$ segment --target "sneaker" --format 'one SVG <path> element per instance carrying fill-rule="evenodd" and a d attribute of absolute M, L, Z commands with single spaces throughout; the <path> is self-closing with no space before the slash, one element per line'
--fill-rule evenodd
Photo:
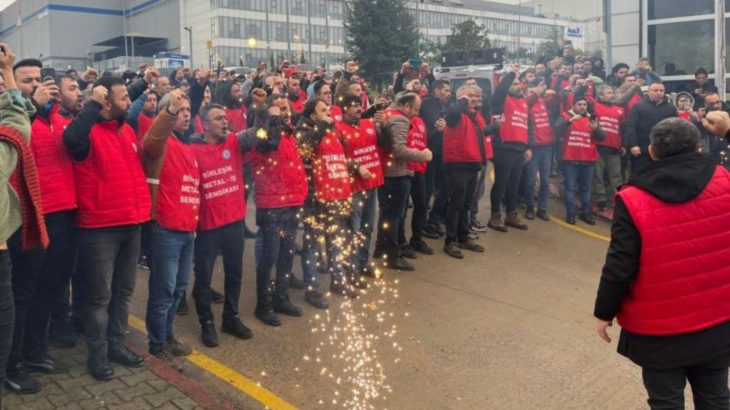
<path fill-rule="evenodd" d="M 401 271 L 415 271 L 415 267 L 407 261 L 402 257 L 395 258 L 389 259 L 387 263 L 387 267 L 393 269 Z"/>
<path fill-rule="evenodd" d="M 581 220 L 587 224 L 590 225 L 594 225 L 596 224 L 595 220 L 591 214 L 581 214 L 580 216 L 580 220 Z"/>
<path fill-rule="evenodd" d="M 217 347 L 219 343 L 218 336 L 212 321 L 208 320 L 201 324 L 201 333 L 202 331 L 201 337 L 203 344 L 208 347 Z"/>
<path fill-rule="evenodd" d="M 37 393 L 42 388 L 39 382 L 27 373 L 22 363 L 18 363 L 16 367 L 7 373 L 5 379 L 5 383 L 11 391 L 20 394 L 26 394 Z"/>
<path fill-rule="evenodd" d="M 417 259 L 417 255 L 414 249 L 408 244 L 401 246 L 401 253 L 404 258 L 413 259 Z"/>
<path fill-rule="evenodd" d="M 144 255 L 140 255 L 139 259 L 138 260 L 138 268 L 140 268 L 144 270 L 149 270 L 148 258 Z"/>
<path fill-rule="evenodd" d="M 124 366 L 129 367 L 140 367 L 144 366 L 144 358 L 125 347 L 122 347 L 118 349 L 109 350 L 108 355 L 109 361 L 118 363 Z"/>
<path fill-rule="evenodd" d="M 172 355 L 180 357 L 181 356 L 189 356 L 192 352 L 192 348 L 189 347 L 173 337 L 170 337 L 167 342 L 166 347 Z"/>
<path fill-rule="evenodd" d="M 413 241 L 410 243 L 410 247 L 416 252 L 427 255 L 433 255 L 434 251 L 422 240 L 417 240 L 419 241 Z"/>
<path fill-rule="evenodd" d="M 293 273 L 288 273 L 289 279 L 289 288 L 302 290 L 301 289 L 306 289 L 306 286 L 303 281 L 297 278 Z"/>
<path fill-rule="evenodd" d="M 524 215 L 526 219 L 530 220 L 534 220 L 535 218 L 535 213 L 534 208 L 530 207 L 528 207 Z"/>
<path fill-rule="evenodd" d="M 544 221 L 550 221 L 550 218 L 546 210 L 542 209 L 538 209 L 536 216 L 540 219 Z"/>
<path fill-rule="evenodd" d="M 329 307 L 329 303 L 322 293 L 318 290 L 313 290 L 305 292 L 305 298 L 308 303 L 314 307 L 318 309 L 326 309 Z"/>
<path fill-rule="evenodd" d="M 185 291 L 180 300 L 176 314 L 179 315 L 183 316 L 188 314 L 189 312 L 189 308 L 187 302 L 186 295 Z"/>
<path fill-rule="evenodd" d="M 467 238 L 470 240 L 475 240 L 473 241 L 479 240 L 479 237 L 477 233 L 471 232 L 467 234 Z"/>
<path fill-rule="evenodd" d="M 471 225 L 470 229 L 475 232 L 486 232 L 487 230 L 487 226 L 484 225 L 478 221 L 474 221 Z"/>
<path fill-rule="evenodd" d="M 68 372 L 68 365 L 63 362 L 55 360 L 46 353 L 43 353 L 37 357 L 30 359 L 24 359 L 24 364 L 29 372 L 36 371 L 42 371 L 51 374 L 56 374 Z"/>
<path fill-rule="evenodd" d="M 446 244 L 444 248 L 444 252 L 450 256 L 457 259 L 463 259 L 464 257 L 458 246 L 455 242 L 451 242 L 447 244 Z"/>
<path fill-rule="evenodd" d="M 220 293 L 211 288 L 211 301 L 214 303 L 218 304 L 223 303 L 224 298 L 223 294 Z"/>
<path fill-rule="evenodd" d="M 482 246 L 471 240 L 461 242 L 457 245 L 460 249 L 464 249 L 475 252 L 482 253 L 486 250 L 482 247 Z"/>
<path fill-rule="evenodd" d="M 222 325 L 222 331 L 229 334 L 234 336 L 240 339 L 249 339 L 253 336 L 253 332 L 241 322 L 240 318 L 236 317 L 231 318 L 224 318 Z"/>

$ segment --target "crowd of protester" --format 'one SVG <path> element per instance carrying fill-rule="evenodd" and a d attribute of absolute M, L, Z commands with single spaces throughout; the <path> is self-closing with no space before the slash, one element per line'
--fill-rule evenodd
<path fill-rule="evenodd" d="M 392 88 L 370 96 L 356 61 L 331 74 L 323 68 L 305 73 L 286 60 L 277 67 L 260 66 L 244 76 L 234 71 L 180 68 L 166 78 L 149 66 L 121 74 L 70 71 L 41 79 L 42 63 L 32 58 L 16 62 L 10 47 L 1 43 L 0 134 L 0 354 L 0 380 L 14 392 L 33 393 L 42 388 L 28 371 L 64 372 L 66 365 L 48 354 L 47 340 L 61 347 L 74 346 L 78 334 L 84 335 L 88 349 L 88 370 L 98 381 L 114 378 L 113 362 L 132 367 L 143 365 L 144 359 L 124 346 L 128 312 L 139 265 L 150 270 L 146 320 L 150 353 L 165 361 L 192 353 L 174 334 L 175 315 L 188 313 L 186 290 L 193 276 L 192 296 L 205 347 L 219 344 L 211 303 L 223 303 L 221 330 L 241 339 L 252 338 L 252 331 L 241 322 L 238 311 L 245 239 L 255 239 L 256 318 L 273 327 L 283 324 L 279 315 L 302 316 L 304 311 L 289 300 L 289 289 L 304 289 L 306 301 L 316 309 L 328 309 L 331 297 L 358 297 L 381 267 L 403 271 L 415 270 L 412 260 L 436 253 L 424 239 L 443 239 L 444 253 L 461 260 L 464 251 L 484 252 L 477 235 L 487 231 L 528 230 L 526 220 L 547 220 L 550 177 L 562 177 L 567 223 L 595 224 L 594 214 L 610 213 L 612 198 L 629 174 L 649 164 L 649 132 L 659 120 L 677 115 L 701 129 L 703 150 L 725 164 L 727 142 L 702 128 L 702 118 L 709 111 L 723 109 L 723 101 L 700 68 L 695 83 L 673 101 L 645 58 L 634 68 L 618 63 L 607 76 L 601 59 L 587 59 L 566 46 L 560 56 L 524 69 L 515 63 L 487 96 L 473 78 L 453 91 L 447 79 L 435 79 L 427 64 L 418 68 L 415 78 L 408 77 L 409 62 L 395 74 Z M 491 214 L 486 224 L 479 222 L 477 204 L 486 191 L 490 160 L 494 171 L 490 196 Z M 225 278 L 223 294 L 211 289 L 213 269 L 220 254 Z M 246 221 L 248 198 L 255 204 L 255 221 Z M 292 274 L 296 254 L 300 256 L 302 279 Z M 329 293 L 323 287 L 322 274 L 330 275 Z M 405 224 L 411 208 L 409 239 Z"/>

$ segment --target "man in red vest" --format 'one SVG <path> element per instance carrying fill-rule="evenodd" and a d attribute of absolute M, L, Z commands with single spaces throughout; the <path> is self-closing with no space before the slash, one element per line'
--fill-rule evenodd
<path fill-rule="evenodd" d="M 633 174 L 616 198 L 612 236 L 603 268 L 594 309 L 598 335 L 606 342 L 612 341 L 606 330 L 615 317 L 622 328 L 618 343 L 618 352 L 640 366 L 649 406 L 654 409 L 684 408 L 684 394 L 686 382 L 690 383 L 696 408 L 727 409 L 730 405 L 730 392 L 728 388 L 728 365 L 730 358 L 730 253 L 726 245 L 730 239 L 730 213 L 726 210 L 730 196 L 730 173 L 707 156 L 697 153 L 699 134 L 695 126 L 679 118 L 661 120 L 652 130 L 648 150 L 653 162 Z M 725 135 L 730 127 L 729 115 L 717 113 L 704 123 L 718 135 Z"/>
<path fill-rule="evenodd" d="M 609 198 L 613 197 L 623 183 L 621 171 L 621 157 L 627 153 L 623 145 L 621 129 L 626 119 L 626 110 L 620 105 L 614 104 L 614 89 L 610 86 L 604 85 L 598 88 L 598 99 L 593 101 L 593 112 L 596 120 L 605 133 L 605 140 L 597 142 L 599 157 L 595 165 L 592 187 L 595 199 L 598 212 L 607 211 Z"/>
<path fill-rule="evenodd" d="M 173 335 L 172 326 L 178 305 L 189 281 L 192 265 L 194 235 L 199 221 L 200 197 L 199 189 L 200 174 L 195 156 L 191 148 L 181 140 L 191 121 L 190 102 L 179 88 L 161 98 L 159 114 L 143 138 L 144 166 L 152 198 L 152 220 L 149 224 L 149 249 L 151 258 L 146 322 L 149 341 L 149 352 L 164 361 L 170 361 L 173 356 L 185 356 L 191 353 L 191 349 L 180 342 Z"/>
<path fill-rule="evenodd" d="M 301 78 L 300 74 L 292 74 L 287 80 L 287 92 L 291 107 L 298 114 L 302 112 L 303 106 L 307 100 L 307 96 L 305 91 L 300 88 Z"/>
<path fill-rule="evenodd" d="M 44 110 L 36 116 L 31 127 L 31 146 L 38 173 L 44 216 L 51 243 L 48 249 L 37 247 L 31 250 L 22 251 L 19 231 L 9 241 L 14 273 L 13 288 L 15 304 L 15 328 L 13 334 L 13 343 L 8 364 L 7 383 L 11 390 L 24 393 L 37 391 L 41 386 L 38 382 L 25 372 L 23 367 L 48 372 L 64 372 L 68 367 L 49 356 L 46 343 L 52 303 L 63 296 L 67 297 L 68 283 L 75 257 L 75 232 L 74 219 L 77 206 L 75 182 L 73 175 L 73 163 L 63 144 L 62 135 L 64 129 L 81 109 L 83 102 L 83 96 L 76 81 L 70 77 L 65 76 L 57 80 L 60 92 L 50 109 Z M 67 338 L 74 342 L 73 333 L 68 329 Z"/>
<path fill-rule="evenodd" d="M 525 219 L 532 220 L 537 216 L 541 220 L 548 221 L 547 206 L 549 190 L 549 180 L 554 158 L 555 134 L 550 118 L 559 111 L 560 103 L 555 90 L 545 90 L 545 85 L 540 83 L 539 80 L 534 80 L 528 87 L 528 104 L 530 111 L 528 130 L 531 136 L 531 150 L 533 154 L 532 160 L 525 165 L 525 200 L 527 207 L 525 214 Z M 534 193 L 538 173 L 540 181 L 537 198 L 537 213 L 535 213 L 535 197 Z"/>
<path fill-rule="evenodd" d="M 208 104 L 200 113 L 204 134 L 193 140 L 192 147 L 199 166 L 201 178 L 201 203 L 199 221 L 195 245 L 195 279 L 193 294 L 202 332 L 202 342 L 209 347 L 218 346 L 218 336 L 213 323 L 211 280 L 217 256 L 222 254 L 225 279 L 222 331 L 242 339 L 250 339 L 253 334 L 238 318 L 238 306 L 241 289 L 242 261 L 244 246 L 244 220 L 246 213 L 246 203 L 242 200 L 245 183 L 243 179 L 243 156 L 254 148 L 257 144 L 266 142 L 265 138 L 257 139 L 257 132 L 260 126 L 256 121 L 254 127 L 238 133 L 230 133 L 225 108 L 217 104 Z"/>
<path fill-rule="evenodd" d="M 302 309 L 291 303 L 288 294 L 295 251 L 295 242 L 299 220 L 297 216 L 306 198 L 308 189 L 305 169 L 297 148 L 291 118 L 292 113 L 289 101 L 284 95 L 274 94 L 268 98 L 269 120 L 273 128 L 279 128 L 278 132 L 268 136 L 272 143 L 266 146 L 258 146 L 251 154 L 254 178 L 257 186 L 256 199 L 256 222 L 259 227 L 257 232 L 255 245 L 257 300 L 255 316 L 264 323 L 274 327 L 282 324 L 279 314 L 295 317 L 302 316 Z M 276 266 L 276 279 L 271 281 L 271 270 Z"/>
<path fill-rule="evenodd" d="M 556 124 L 556 135 L 562 139 L 562 152 L 565 192 L 566 222 L 570 224 L 575 224 L 575 196 L 577 190 L 581 201 L 580 219 L 591 226 L 596 224 L 590 211 L 591 205 L 591 181 L 593 177 L 594 165 L 598 158 L 597 142 L 605 140 L 605 134 L 601 127 L 587 111 L 587 101 L 584 95 L 579 94 L 574 101 L 573 109 L 563 114 L 561 119 Z"/>
<path fill-rule="evenodd" d="M 76 224 L 80 229 L 78 268 L 86 284 L 86 314 L 85 331 L 88 348 L 88 365 L 92 376 L 100 380 L 110 380 L 114 374 L 109 360 L 137 368 L 143 365 L 145 359 L 124 347 L 130 298 L 136 281 L 136 264 L 140 249 L 140 225 L 150 219 L 151 201 L 140 159 L 141 150 L 134 132 L 124 121 L 131 102 L 123 80 L 117 77 L 100 77 L 92 91 L 92 97 L 63 133 L 63 140 L 73 160 L 78 202 Z"/>
<path fill-rule="evenodd" d="M 372 276 L 373 270 L 368 264 L 370 246 L 377 208 L 377 188 L 383 185 L 384 181 L 383 172 L 383 166 L 377 144 L 377 138 L 382 132 L 382 122 L 375 124 L 370 119 L 361 119 L 362 111 L 361 98 L 353 95 L 346 95 L 337 103 L 342 107 L 343 120 L 335 124 L 348 160 L 357 164 L 358 171 L 354 174 L 353 187 L 353 208 L 349 223 L 354 233 L 358 239 L 355 251 L 352 256 L 354 268 L 357 275 L 364 274 Z"/>

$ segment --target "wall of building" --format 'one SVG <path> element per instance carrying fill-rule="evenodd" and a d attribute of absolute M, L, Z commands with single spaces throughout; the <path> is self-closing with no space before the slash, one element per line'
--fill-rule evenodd
<path fill-rule="evenodd" d="M 611 41 L 611 46 L 610 61 L 606 61 L 607 67 L 609 68 L 619 62 L 625 62 L 632 66 L 641 57 L 641 5 L 640 1 L 634 0 L 611 0 L 610 5 L 611 25 L 610 23 Z"/>

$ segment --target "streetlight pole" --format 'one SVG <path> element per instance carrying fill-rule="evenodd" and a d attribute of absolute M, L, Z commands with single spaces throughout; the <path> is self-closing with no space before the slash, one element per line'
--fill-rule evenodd
<path fill-rule="evenodd" d="M 190 59 L 190 65 L 192 69 L 194 67 L 193 63 L 193 59 L 192 38 L 192 26 L 186 26 L 185 25 L 184 30 L 188 32 L 189 51 Z"/>

